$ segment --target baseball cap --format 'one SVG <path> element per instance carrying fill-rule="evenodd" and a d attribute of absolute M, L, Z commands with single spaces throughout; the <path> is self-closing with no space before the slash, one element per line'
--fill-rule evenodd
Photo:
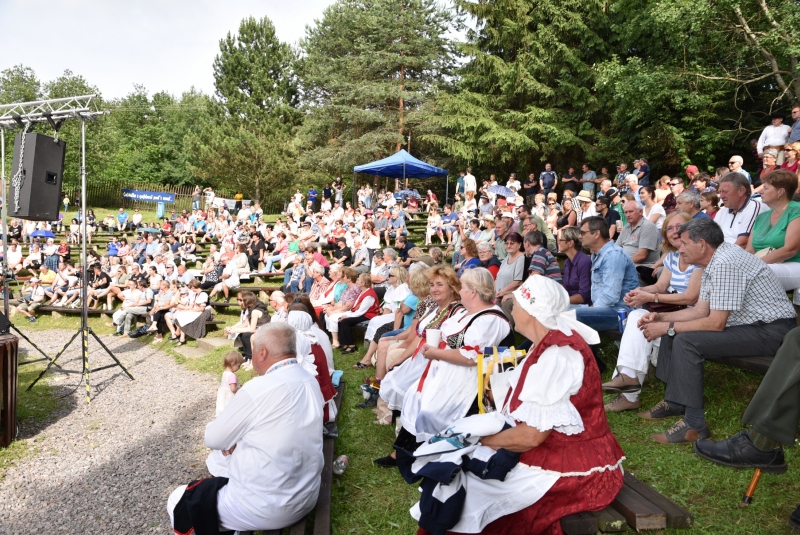
<path fill-rule="evenodd" d="M 33 283 L 35 282 L 36 283 L 40 282 L 38 278 L 34 277 L 30 279 L 30 282 Z"/>

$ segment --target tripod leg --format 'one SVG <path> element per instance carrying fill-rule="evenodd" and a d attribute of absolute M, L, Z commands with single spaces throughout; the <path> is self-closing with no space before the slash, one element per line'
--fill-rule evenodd
<path fill-rule="evenodd" d="M 43 376 L 50 368 L 51 366 L 56 365 L 56 362 L 78 335 L 81 331 L 77 331 L 63 347 L 54 358 L 50 361 L 46 367 L 39 375 L 29 386 L 26 391 L 30 391 L 32 388 Z"/>
<path fill-rule="evenodd" d="M 54 363 L 54 359 L 52 359 L 42 350 L 34 343 L 21 331 L 12 323 L 9 323 L 9 326 L 21 337 L 36 350 L 43 355 L 45 359 L 52 363 L 60 369 L 60 365 Z"/>
<path fill-rule="evenodd" d="M 100 345 L 116 363 L 125 373 L 132 381 L 134 378 L 117 358 L 94 332 L 91 328 L 87 327 L 88 331 Z"/>
<path fill-rule="evenodd" d="M 86 388 L 86 402 L 90 404 L 91 399 L 89 370 L 88 349 L 88 327 L 81 329 L 82 347 L 83 376 L 83 377 Z"/>

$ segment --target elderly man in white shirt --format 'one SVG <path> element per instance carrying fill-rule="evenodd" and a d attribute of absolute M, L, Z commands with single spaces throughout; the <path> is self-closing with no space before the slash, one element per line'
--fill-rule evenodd
<path fill-rule="evenodd" d="M 208 518 L 208 503 L 199 504 L 194 510 L 183 494 L 196 493 L 204 484 L 220 487 L 216 494 L 216 518 L 221 529 L 242 531 L 280 529 L 294 524 L 314 508 L 319 494 L 323 464 L 322 442 L 323 400 L 316 378 L 299 365 L 296 356 L 296 330 L 286 323 L 275 322 L 259 327 L 252 339 L 253 348 L 252 365 L 258 376 L 245 383 L 222 413 L 206 427 L 205 445 L 228 456 L 227 484 L 217 478 L 206 479 L 188 489 L 183 485 L 174 490 L 168 499 L 167 507 L 173 527 L 187 530 L 196 526 L 177 525 L 179 520 L 186 521 L 198 508 Z"/>
<path fill-rule="evenodd" d="M 792 130 L 790 126 L 783 124 L 785 116 L 779 112 L 771 114 L 771 124 L 764 128 L 758 140 L 757 147 L 757 151 L 759 155 L 763 155 L 764 150 L 771 148 L 778 151 L 777 161 L 777 165 L 781 165 L 784 160 L 784 147 Z"/>

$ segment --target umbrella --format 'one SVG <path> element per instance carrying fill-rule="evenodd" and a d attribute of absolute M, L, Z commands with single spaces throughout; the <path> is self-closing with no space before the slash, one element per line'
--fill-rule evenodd
<path fill-rule="evenodd" d="M 32 237 L 55 238 L 55 236 L 51 231 L 45 230 L 36 230 L 29 235 Z"/>
<path fill-rule="evenodd" d="M 158 229 L 149 227 L 143 227 L 138 229 L 139 232 L 143 232 L 154 233 L 158 234 L 162 232 Z"/>
<path fill-rule="evenodd" d="M 489 186 L 488 190 L 489 192 L 505 197 L 515 197 L 516 193 L 508 187 L 500 185 Z"/>
<path fill-rule="evenodd" d="M 404 198 L 410 197 L 414 197 L 418 199 L 422 198 L 420 194 L 415 190 L 406 189 L 401 191 L 395 194 Z"/>

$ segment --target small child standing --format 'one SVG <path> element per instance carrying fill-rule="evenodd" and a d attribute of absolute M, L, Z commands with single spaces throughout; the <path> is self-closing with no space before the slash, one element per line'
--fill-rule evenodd
<path fill-rule="evenodd" d="M 216 405 L 216 415 L 218 416 L 225 408 L 239 389 L 238 378 L 235 373 L 240 369 L 243 362 L 243 355 L 237 351 L 231 351 L 226 354 L 223 359 L 224 372 L 223 372 L 220 386 L 218 390 Z"/>

